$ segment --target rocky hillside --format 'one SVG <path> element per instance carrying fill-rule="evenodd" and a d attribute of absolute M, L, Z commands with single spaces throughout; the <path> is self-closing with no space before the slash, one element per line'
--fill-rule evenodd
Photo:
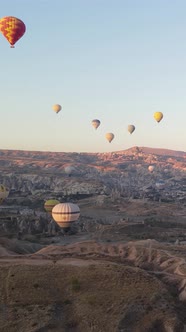
<path fill-rule="evenodd" d="M 11 332 L 62 331 L 87 332 L 91 331 L 110 332 L 120 332 L 124 331 L 133 332 L 151 332 L 155 331 L 162 332 L 184 332 L 186 313 L 185 308 L 186 294 L 185 290 L 186 282 L 186 264 L 184 259 L 170 256 L 165 247 L 160 250 L 158 242 L 149 241 L 133 242 L 125 244 L 103 244 L 92 241 L 65 246 L 52 246 L 46 247 L 31 255 L 18 256 L 6 255 L 0 259 L 1 272 L 0 279 L 1 302 L 0 323 L 2 332 Z"/>
<path fill-rule="evenodd" d="M 15 204 L 17 199 L 21 198 L 21 204 L 24 200 L 36 201 L 39 199 L 44 200 L 52 196 L 62 198 L 72 195 L 78 198 L 88 195 L 108 195 L 115 199 L 119 197 L 125 197 L 139 199 L 146 199 L 156 201 L 178 201 L 184 204 L 186 201 L 185 195 L 186 189 L 186 153 L 166 150 L 157 151 L 156 149 L 142 148 L 135 147 L 128 150 L 110 153 L 65 153 L 0 150 L 0 183 L 5 184 L 10 190 L 10 194 L 6 204 Z M 65 166 L 73 166 L 73 170 L 71 174 L 65 173 Z M 154 170 L 152 173 L 148 170 L 148 165 L 154 165 Z"/>
<path fill-rule="evenodd" d="M 5 332 L 158 332 L 186 332 L 186 253 L 185 249 L 186 239 L 186 175 L 185 153 L 134 147 L 128 150 L 110 153 L 58 153 L 0 150 L 0 182 L 10 189 L 9 195 L 0 207 L 0 331 Z M 44 202 L 51 198 L 57 198 L 60 202 L 69 201 L 76 202 L 80 208 L 80 219 L 67 231 L 61 230 L 44 208 Z M 73 166 L 72 172 L 66 172 L 66 166 Z M 154 166 L 153 173 L 148 170 L 149 164 Z"/>

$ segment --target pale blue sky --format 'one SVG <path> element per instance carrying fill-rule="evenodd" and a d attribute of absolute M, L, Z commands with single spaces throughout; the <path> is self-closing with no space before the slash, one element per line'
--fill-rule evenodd
<path fill-rule="evenodd" d="M 186 0 L 181 0 L 44 0 L 0 0 L 0 16 L 15 16 L 23 20 L 27 28 L 25 35 L 15 44 L 15 49 L 11 49 L 5 38 L 0 34 L 0 75 L 1 79 L 0 94 L 0 110 L 1 116 L 0 149 L 14 149 L 74 152 L 103 152 L 123 150 L 135 146 L 143 146 L 181 150 L 186 151 L 186 19 Z M 163 111 L 164 117 L 159 125 L 152 117 L 155 111 Z M 110 145 L 104 137 L 106 132 L 114 132 L 115 138 Z M 101 124 L 97 131 L 90 125 L 93 118 L 99 119 Z M 52 104 L 61 104 L 63 109 L 58 115 L 53 112 Z M 127 131 L 127 124 L 134 124 L 137 128 L 131 136 Z"/>

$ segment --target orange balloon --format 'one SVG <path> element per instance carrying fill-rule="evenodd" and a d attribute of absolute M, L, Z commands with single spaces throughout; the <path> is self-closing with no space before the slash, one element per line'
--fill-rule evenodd
<path fill-rule="evenodd" d="M 0 30 L 6 39 L 7 39 L 11 46 L 9 47 L 14 48 L 14 44 L 23 36 L 26 30 L 26 27 L 24 23 L 19 19 L 15 17 L 11 16 L 7 16 L 0 19 Z"/>

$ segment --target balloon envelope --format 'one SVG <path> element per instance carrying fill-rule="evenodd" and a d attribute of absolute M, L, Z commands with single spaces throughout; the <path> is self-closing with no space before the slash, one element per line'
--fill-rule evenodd
<path fill-rule="evenodd" d="M 66 166 L 64 169 L 66 174 L 71 175 L 75 170 L 75 168 L 74 167 L 69 165 L 70 166 Z"/>
<path fill-rule="evenodd" d="M 128 130 L 131 135 L 134 131 L 135 129 L 135 126 L 133 125 L 128 125 Z"/>
<path fill-rule="evenodd" d="M 95 119 L 93 120 L 92 121 L 92 125 L 96 130 L 100 125 L 100 120 L 96 119 Z"/>
<path fill-rule="evenodd" d="M 163 118 L 163 113 L 161 112 L 155 112 L 154 115 L 154 119 L 159 123 Z"/>
<path fill-rule="evenodd" d="M 52 217 L 61 228 L 69 228 L 73 222 L 74 222 L 79 219 L 80 213 L 80 211 L 79 206 L 73 203 L 59 203 L 61 204 L 57 204 L 52 210 Z"/>
<path fill-rule="evenodd" d="M 110 144 L 111 142 L 114 138 L 114 134 L 112 133 L 106 133 L 105 138 L 106 136 L 106 138 L 109 142 Z"/>
<path fill-rule="evenodd" d="M 15 43 L 23 36 L 26 30 L 26 27 L 24 23 L 19 19 L 15 17 L 11 16 L 7 16 L 0 19 L 0 30 L 6 39 L 7 39 L 13 49 Z"/>
<path fill-rule="evenodd" d="M 163 189 L 165 186 L 165 182 L 162 180 L 158 180 L 155 185 L 157 185 L 155 186 L 159 189 Z"/>
<path fill-rule="evenodd" d="M 0 185 L 0 204 L 7 198 L 9 194 L 9 190 L 3 185 Z"/>
<path fill-rule="evenodd" d="M 53 109 L 56 113 L 60 112 L 62 108 L 61 105 L 57 104 L 53 105 L 52 109 L 53 107 Z"/>
<path fill-rule="evenodd" d="M 153 165 L 149 165 L 148 170 L 150 171 L 148 172 L 153 172 L 154 170 L 154 166 Z"/>
<path fill-rule="evenodd" d="M 54 199 L 49 199 L 51 200 L 47 200 L 44 204 L 44 207 L 46 211 L 47 212 L 52 213 L 52 210 L 54 206 L 60 203 L 58 200 Z"/>

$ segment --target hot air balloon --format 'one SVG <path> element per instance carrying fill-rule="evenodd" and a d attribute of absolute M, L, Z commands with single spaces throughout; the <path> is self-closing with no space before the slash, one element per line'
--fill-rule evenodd
<path fill-rule="evenodd" d="M 46 211 L 47 212 L 51 214 L 52 214 L 52 210 L 54 206 L 60 203 L 58 200 L 54 199 L 49 199 L 51 200 L 47 200 L 44 204 L 44 207 Z"/>
<path fill-rule="evenodd" d="M 151 174 L 154 170 L 154 166 L 153 165 L 149 165 L 148 169 L 150 173 L 151 171 Z"/>
<path fill-rule="evenodd" d="M 3 185 L 0 185 L 0 203 L 1 205 L 3 201 L 7 198 L 9 194 L 9 190 Z"/>
<path fill-rule="evenodd" d="M 66 166 L 64 169 L 66 174 L 68 174 L 70 176 L 75 170 L 75 168 L 74 167 L 69 165 L 70 166 Z"/>
<path fill-rule="evenodd" d="M 101 120 L 95 119 L 93 120 L 92 121 L 92 126 L 96 129 L 99 127 L 101 122 L 99 121 Z"/>
<path fill-rule="evenodd" d="M 110 144 L 111 142 L 114 138 L 114 134 L 112 133 L 106 133 L 105 138 L 106 136 L 106 138 L 109 142 Z"/>
<path fill-rule="evenodd" d="M 135 126 L 133 125 L 128 125 L 128 130 L 131 135 L 134 131 L 135 129 Z"/>
<path fill-rule="evenodd" d="M 157 180 L 156 184 L 155 184 L 158 189 L 164 189 L 165 187 L 165 182 L 162 180 Z"/>
<path fill-rule="evenodd" d="M 52 216 L 55 221 L 61 228 L 66 229 L 70 227 L 72 223 L 79 219 L 80 214 L 80 210 L 78 206 L 78 205 L 71 203 L 59 203 L 61 204 L 57 204 L 52 210 Z"/>
<path fill-rule="evenodd" d="M 10 43 L 10 47 L 13 48 L 14 48 L 14 44 L 23 36 L 26 30 L 26 26 L 25 26 L 24 22 L 17 18 L 12 16 L 8 16 L 0 19 L 0 30 L 4 36 L 8 41 Z"/>
<path fill-rule="evenodd" d="M 52 107 L 55 112 L 58 113 L 60 112 L 62 108 L 61 105 L 58 104 L 54 104 L 56 105 L 52 105 L 54 106 Z"/>
<path fill-rule="evenodd" d="M 163 113 L 161 112 L 155 112 L 154 114 L 154 118 L 158 123 L 162 120 L 163 116 Z"/>

